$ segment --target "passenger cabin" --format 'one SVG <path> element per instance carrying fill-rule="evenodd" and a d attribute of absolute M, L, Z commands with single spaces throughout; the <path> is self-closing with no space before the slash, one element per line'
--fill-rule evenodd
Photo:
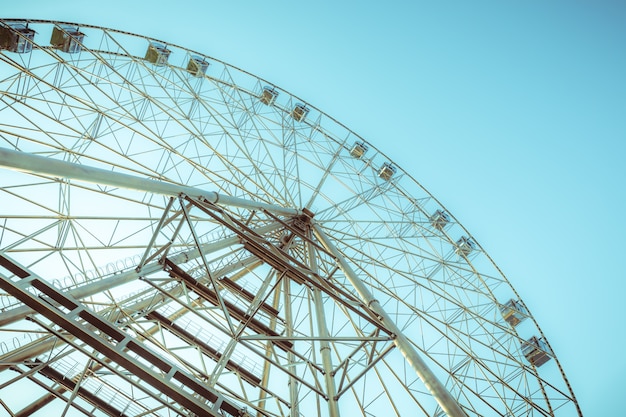
<path fill-rule="evenodd" d="M 431 215 L 429 219 L 432 226 L 436 229 L 440 230 L 440 231 L 444 229 L 445 227 L 449 222 L 449 218 L 448 214 L 443 211 L 438 209 Z"/>
<path fill-rule="evenodd" d="M 502 315 L 506 322 L 510 324 L 512 327 L 516 327 L 522 321 L 528 317 L 528 313 L 525 307 L 521 302 L 511 299 L 505 303 L 499 306 L 500 311 Z"/>
<path fill-rule="evenodd" d="M 355 158 L 359 159 L 367 152 L 368 148 L 363 142 L 356 142 L 350 151 L 350 155 Z"/>
<path fill-rule="evenodd" d="M 50 42 L 52 47 L 59 50 L 70 54 L 80 52 L 82 43 L 85 35 L 78 30 L 78 28 L 68 27 L 61 27 L 55 26 L 53 30 Z"/>
<path fill-rule="evenodd" d="M 298 103 L 296 105 L 291 113 L 292 118 L 297 121 L 300 122 L 304 120 L 309 111 L 309 110 L 304 104 Z"/>
<path fill-rule="evenodd" d="M 467 256 L 473 251 L 475 247 L 475 244 L 470 238 L 463 236 L 458 240 L 457 239 L 455 251 L 458 255 Z"/>
<path fill-rule="evenodd" d="M 210 64 L 200 56 L 191 56 L 188 63 L 186 70 L 191 74 L 196 77 L 201 77 L 206 74 L 206 72 Z"/>
<path fill-rule="evenodd" d="M 535 366 L 539 367 L 551 359 L 551 352 L 544 339 L 534 336 L 526 341 L 522 342 L 522 352 L 528 361 Z"/>
<path fill-rule="evenodd" d="M 391 178 L 396 172 L 396 167 L 391 164 L 392 163 L 386 162 L 385 161 L 381 167 L 378 172 L 378 176 L 382 179 L 388 182 Z"/>
<path fill-rule="evenodd" d="M 15 23 L 9 26 L 0 26 L 0 49 L 18 53 L 28 53 L 32 51 L 32 49 L 35 31 L 27 27 L 27 25 L 22 23 Z"/>
<path fill-rule="evenodd" d="M 166 64 L 171 53 L 171 51 L 166 48 L 166 46 L 158 43 L 152 42 L 149 46 L 145 56 L 145 60 L 158 66 L 162 66 Z"/>
<path fill-rule="evenodd" d="M 260 97 L 261 104 L 262 103 L 266 105 L 273 105 L 278 95 L 278 92 L 271 87 L 267 86 L 263 88 L 263 91 Z"/>

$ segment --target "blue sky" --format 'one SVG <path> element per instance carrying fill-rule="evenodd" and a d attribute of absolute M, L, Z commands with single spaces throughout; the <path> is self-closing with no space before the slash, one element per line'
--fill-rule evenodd
<path fill-rule="evenodd" d="M 566 0 L 512 2 L 468 1 L 309 2 L 279 1 L 109 1 L 96 9 L 83 1 L 31 1 L 3 3 L 2 17 L 53 19 L 104 26 L 147 35 L 196 50 L 246 70 L 277 85 L 317 107 L 373 143 L 418 180 L 456 216 L 489 253 L 525 300 L 558 355 L 586 416 L 605 415 L 622 410 L 626 357 L 623 353 L 626 330 L 622 320 L 626 280 L 621 261 L 625 248 L 626 223 L 620 209 L 626 201 L 626 2 L 615 0 Z"/>

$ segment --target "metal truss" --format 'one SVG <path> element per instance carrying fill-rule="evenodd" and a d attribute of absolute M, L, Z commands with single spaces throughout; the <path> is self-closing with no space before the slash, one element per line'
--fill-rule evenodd
<path fill-rule="evenodd" d="M 370 143 L 308 103 L 266 81 L 213 58 L 162 41 L 99 27 L 59 22 L 0 20 L 0 353 L 0 416 L 292 416 L 564 416 L 582 415 L 558 358 L 518 293 L 470 233 L 414 179 Z"/>

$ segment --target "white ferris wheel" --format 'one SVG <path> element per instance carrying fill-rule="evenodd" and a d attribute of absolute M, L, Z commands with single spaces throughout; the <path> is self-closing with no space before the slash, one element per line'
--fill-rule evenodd
<path fill-rule="evenodd" d="M 293 416 L 563 416 L 582 415 L 559 361 L 519 294 L 468 231 L 433 196 L 375 146 L 307 102 L 260 78 L 213 58 L 159 40 L 105 28 L 61 22 L 0 19 L 0 416 Z"/>

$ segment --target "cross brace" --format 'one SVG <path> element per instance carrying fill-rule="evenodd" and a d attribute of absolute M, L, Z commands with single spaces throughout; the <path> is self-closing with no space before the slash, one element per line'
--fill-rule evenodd
<path fill-rule="evenodd" d="M 75 336 L 103 355 L 109 360 L 118 364 L 129 371 L 159 392 L 164 394 L 195 414 L 206 416 L 222 417 L 218 408 L 232 416 L 246 415 L 240 408 L 226 401 L 221 394 L 194 379 L 176 366 L 167 362 L 112 324 L 86 308 L 79 302 L 58 290 L 39 277 L 29 272 L 18 264 L 3 256 L 3 265 L 5 269 L 23 271 L 16 275 L 20 278 L 17 282 L 0 273 L 0 288 L 16 298 L 63 329 Z M 146 365 L 129 354 L 128 350 L 153 366 Z M 42 293 L 39 297 L 30 291 L 33 287 Z M 113 366 L 105 360 L 100 363 L 107 367 Z M 47 298 L 55 301 L 58 305 L 47 302 Z M 92 330 L 91 326 L 98 328 L 98 334 Z M 192 391 L 195 395 L 188 394 Z"/>

